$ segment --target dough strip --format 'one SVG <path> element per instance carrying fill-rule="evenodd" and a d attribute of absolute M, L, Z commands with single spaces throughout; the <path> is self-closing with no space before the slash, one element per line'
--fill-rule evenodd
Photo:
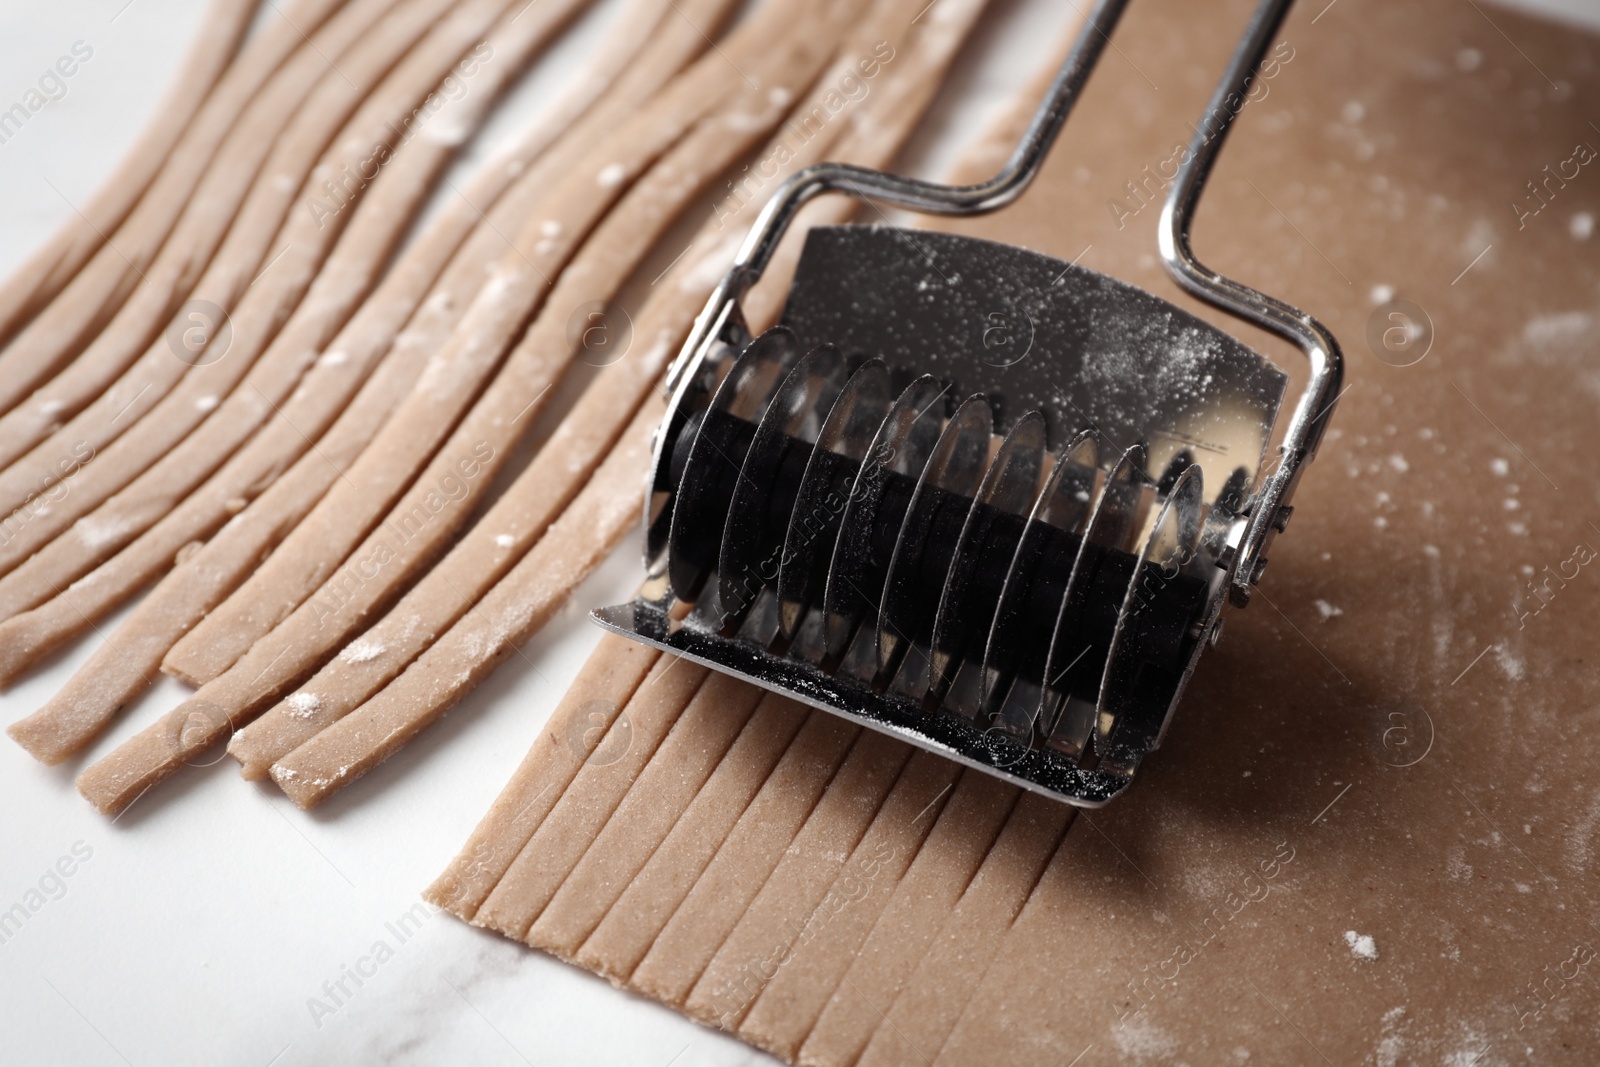
<path fill-rule="evenodd" d="M 458 855 L 423 895 L 432 903 L 471 918 L 554 805 L 590 753 L 602 745 L 612 723 L 660 656 L 656 651 L 608 634 L 602 637 L 508 783 Z M 572 746 L 564 741 L 575 734 L 587 743 Z"/>

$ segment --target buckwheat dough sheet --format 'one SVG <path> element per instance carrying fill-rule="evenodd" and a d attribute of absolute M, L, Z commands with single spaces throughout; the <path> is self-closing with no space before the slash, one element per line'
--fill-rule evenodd
<path fill-rule="evenodd" d="M 652 765 L 611 787 L 608 810 L 682 810 L 651 854 L 613 814 L 578 855 L 583 822 L 563 802 L 577 777 L 531 759 L 429 897 L 460 915 L 557 953 L 795 1062 L 812 1064 L 1593 1063 L 1600 1046 L 1594 990 L 1600 790 L 1591 773 L 1599 680 L 1591 666 L 1600 524 L 1593 498 L 1594 221 L 1600 187 L 1579 163 L 1600 141 L 1587 119 L 1600 110 L 1600 44 L 1587 35 L 1485 6 L 1345 0 L 1292 13 L 1267 87 L 1247 106 L 1199 209 L 1194 246 L 1205 264 L 1301 305 L 1328 323 L 1346 347 L 1348 388 L 1259 593 L 1203 663 L 1143 781 L 1105 810 L 1077 813 L 963 770 L 918 832 L 903 821 L 926 759 L 889 743 L 876 761 L 895 781 L 866 814 L 845 802 L 845 756 L 784 779 L 739 736 L 688 803 Z M 1203 21 L 1177 0 L 1133 4 L 1039 181 L 1013 210 L 960 227 L 1124 277 L 1201 313 L 1297 370 L 1295 353 L 1176 293 L 1155 260 L 1156 196 L 1161 165 L 1186 138 L 1252 4 L 1219 4 Z M 1402 299 L 1426 312 L 1424 357 L 1382 343 Z M 580 679 L 534 749 L 550 752 L 586 698 Z M 639 869 L 587 911 L 573 903 L 597 872 Z M 611 670 L 619 639 L 605 638 L 584 677 Z M 710 813 L 702 798 L 748 793 L 747 807 Z M 507 814 L 515 798 L 538 799 L 520 818 Z M 784 818 L 761 801 L 782 791 Z"/>

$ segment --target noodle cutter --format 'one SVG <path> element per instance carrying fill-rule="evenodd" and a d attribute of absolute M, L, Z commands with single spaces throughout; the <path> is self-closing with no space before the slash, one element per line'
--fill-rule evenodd
<path fill-rule="evenodd" d="M 809 232 L 779 325 L 753 338 L 739 306 L 803 203 L 821 192 L 843 192 L 926 213 L 971 216 L 1010 204 L 1033 179 L 1128 1 L 1100 0 L 1004 170 L 984 184 L 950 187 L 841 164 L 817 164 L 792 176 L 768 203 L 668 372 L 669 411 L 657 432 L 645 503 L 647 579 L 633 602 L 594 611 L 600 625 L 1078 806 L 1100 806 L 1124 789 L 1161 738 L 1201 651 L 1219 638 L 1225 605 L 1246 606 L 1340 391 L 1341 353 L 1333 336 L 1309 314 L 1207 269 L 1191 253 L 1188 228 L 1203 185 L 1290 0 L 1265 0 L 1251 18 L 1174 180 L 1159 223 L 1165 267 L 1188 292 L 1300 346 L 1310 371 L 1271 463 L 1267 458 L 1289 375 L 1236 339 L 1167 301 L 1121 281 L 1037 253 L 969 237 L 881 225 L 822 227 Z"/>

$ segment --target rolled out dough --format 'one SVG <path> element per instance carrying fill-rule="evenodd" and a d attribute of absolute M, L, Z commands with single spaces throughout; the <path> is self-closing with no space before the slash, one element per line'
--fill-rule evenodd
<path fill-rule="evenodd" d="M 599 826 L 574 864 L 572 835 L 487 821 L 474 846 L 519 848 L 518 866 L 537 872 L 557 837 L 563 882 L 533 898 L 443 880 L 430 895 L 467 919 L 501 928 L 797 1062 L 832 1065 L 907 1063 L 1593 1063 L 1600 1049 L 1594 988 L 1600 789 L 1591 773 L 1600 682 L 1592 662 L 1600 522 L 1593 491 L 1596 178 L 1576 146 L 1600 146 L 1600 41 L 1478 4 L 1345 0 L 1292 13 L 1274 71 L 1248 105 L 1200 207 L 1194 246 L 1206 264 L 1306 308 L 1329 324 L 1346 347 L 1348 389 L 1258 596 L 1203 662 L 1164 742 L 1132 792 L 1101 812 L 1073 813 L 962 771 L 921 835 L 903 825 L 907 790 L 928 788 L 926 759 L 878 739 L 853 737 L 795 769 L 833 719 L 811 712 L 780 758 L 759 749 L 788 739 L 763 702 L 693 799 L 653 789 L 671 770 L 647 764 L 611 803 L 619 813 L 661 800 L 682 813 L 629 885 L 586 913 L 572 902 L 591 871 L 636 868 L 626 830 Z M 1014 209 L 958 228 L 1027 246 L 1131 280 L 1204 315 L 1301 373 L 1297 353 L 1177 294 L 1154 255 L 1162 165 L 1184 141 L 1251 5 L 1134 4 L 1041 179 Z M 1383 343 L 1396 298 L 1424 309 L 1427 355 L 1408 367 Z M 861 793 L 844 768 L 870 758 L 894 783 L 879 797 Z M 518 792 L 561 791 L 568 780 L 529 773 Z M 607 638 L 588 671 L 605 671 L 617 645 Z M 913 851 L 909 862 L 883 858 L 893 840 Z M 711 795 L 745 807 L 707 811 Z"/>

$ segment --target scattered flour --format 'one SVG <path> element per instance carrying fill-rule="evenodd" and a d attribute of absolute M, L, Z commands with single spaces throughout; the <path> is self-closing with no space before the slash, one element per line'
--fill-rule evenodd
<path fill-rule="evenodd" d="M 1480 255 L 1496 238 L 1495 226 L 1487 219 L 1481 217 L 1474 220 L 1463 237 L 1458 247 L 1463 257 L 1464 262 Z M 1493 256 L 1486 256 L 1483 266 L 1493 266 Z"/>
<path fill-rule="evenodd" d="M 1595 222 L 1594 215 L 1589 212 L 1585 211 L 1574 214 L 1569 222 L 1569 233 L 1575 240 L 1587 240 L 1593 235 Z"/>
<path fill-rule="evenodd" d="M 1378 1067 L 1397 1067 L 1406 1049 L 1406 1041 L 1401 1031 L 1403 1027 L 1406 1010 L 1403 1005 L 1386 1012 L 1383 1018 L 1383 1033 L 1375 1053 L 1375 1059 Z"/>
<path fill-rule="evenodd" d="M 1119 1050 L 1126 1059 L 1141 1062 L 1150 1058 L 1167 1058 L 1177 1050 L 1177 1041 L 1147 1019 L 1137 1018 L 1124 1023 L 1114 1031 L 1114 1038 Z"/>
<path fill-rule="evenodd" d="M 495 544 L 501 548 L 510 548 L 514 543 L 514 537 L 509 534 L 501 534 L 495 536 Z"/>
<path fill-rule="evenodd" d="M 1489 1047 L 1487 1035 L 1484 1031 L 1465 1022 L 1457 1021 L 1455 1026 L 1460 1035 L 1458 1048 L 1443 1058 L 1441 1067 L 1488 1067 L 1485 1057 Z"/>
<path fill-rule="evenodd" d="M 641 365 L 645 367 L 655 367 L 660 365 L 665 358 L 674 353 L 673 344 L 676 336 L 666 331 L 662 331 L 658 336 L 657 341 L 640 357 Z"/>
<path fill-rule="evenodd" d="M 1593 858 L 1594 847 L 1600 826 L 1600 791 L 1591 798 L 1583 815 L 1575 819 L 1568 837 L 1567 847 L 1569 867 L 1581 873 L 1588 870 Z"/>
<path fill-rule="evenodd" d="M 346 662 L 353 663 L 363 663 L 368 662 L 383 654 L 386 650 L 384 645 L 370 639 L 362 638 L 351 643 L 340 653 L 340 658 Z"/>
<path fill-rule="evenodd" d="M 603 188 L 613 188 L 621 184 L 626 176 L 626 169 L 621 163 L 612 163 L 601 169 L 597 175 L 597 183 Z"/>
<path fill-rule="evenodd" d="M 88 547 L 97 549 L 113 543 L 123 536 L 126 531 L 125 521 L 118 519 L 97 519 L 92 516 L 86 516 L 77 521 L 73 528 L 80 541 Z M 41 508 L 36 514 L 46 514 Z"/>
<path fill-rule="evenodd" d="M 1380 957 L 1375 941 L 1372 936 L 1359 934 L 1353 930 L 1345 931 L 1344 938 L 1353 955 L 1363 960 L 1374 961 Z"/>
<path fill-rule="evenodd" d="M 1504 673 L 1511 681 L 1519 681 L 1525 673 L 1525 664 L 1522 658 L 1502 643 L 1495 648 L 1496 660 Z M 1517 532 L 1514 528 L 1520 525 L 1512 523 L 1513 532 Z"/>
<path fill-rule="evenodd" d="M 1321 598 L 1314 600 L 1314 604 L 1322 618 L 1325 621 L 1343 614 L 1342 609 Z"/>
<path fill-rule="evenodd" d="M 219 398 L 214 395 L 207 395 L 199 397 L 195 400 L 194 405 L 196 409 L 202 412 L 209 412 L 215 409 L 219 403 Z"/>
<path fill-rule="evenodd" d="M 477 301 L 485 303 L 500 300 L 509 290 L 514 279 L 512 275 L 503 269 L 497 264 L 491 264 L 487 269 L 488 279 L 480 291 Z"/>
<path fill-rule="evenodd" d="M 445 146 L 455 146 L 464 143 L 472 132 L 471 127 L 460 121 L 440 121 L 424 129 L 423 138 L 432 143 Z"/>
<path fill-rule="evenodd" d="M 1593 317 L 1585 311 L 1571 311 L 1534 316 L 1523 325 L 1523 341 L 1536 348 L 1545 348 L 1558 345 L 1585 342 L 1592 335 Z"/>
<path fill-rule="evenodd" d="M 320 709 L 320 700 L 315 694 L 307 693 L 295 693 L 288 697 L 287 702 L 289 713 L 298 718 L 308 719 Z"/>

